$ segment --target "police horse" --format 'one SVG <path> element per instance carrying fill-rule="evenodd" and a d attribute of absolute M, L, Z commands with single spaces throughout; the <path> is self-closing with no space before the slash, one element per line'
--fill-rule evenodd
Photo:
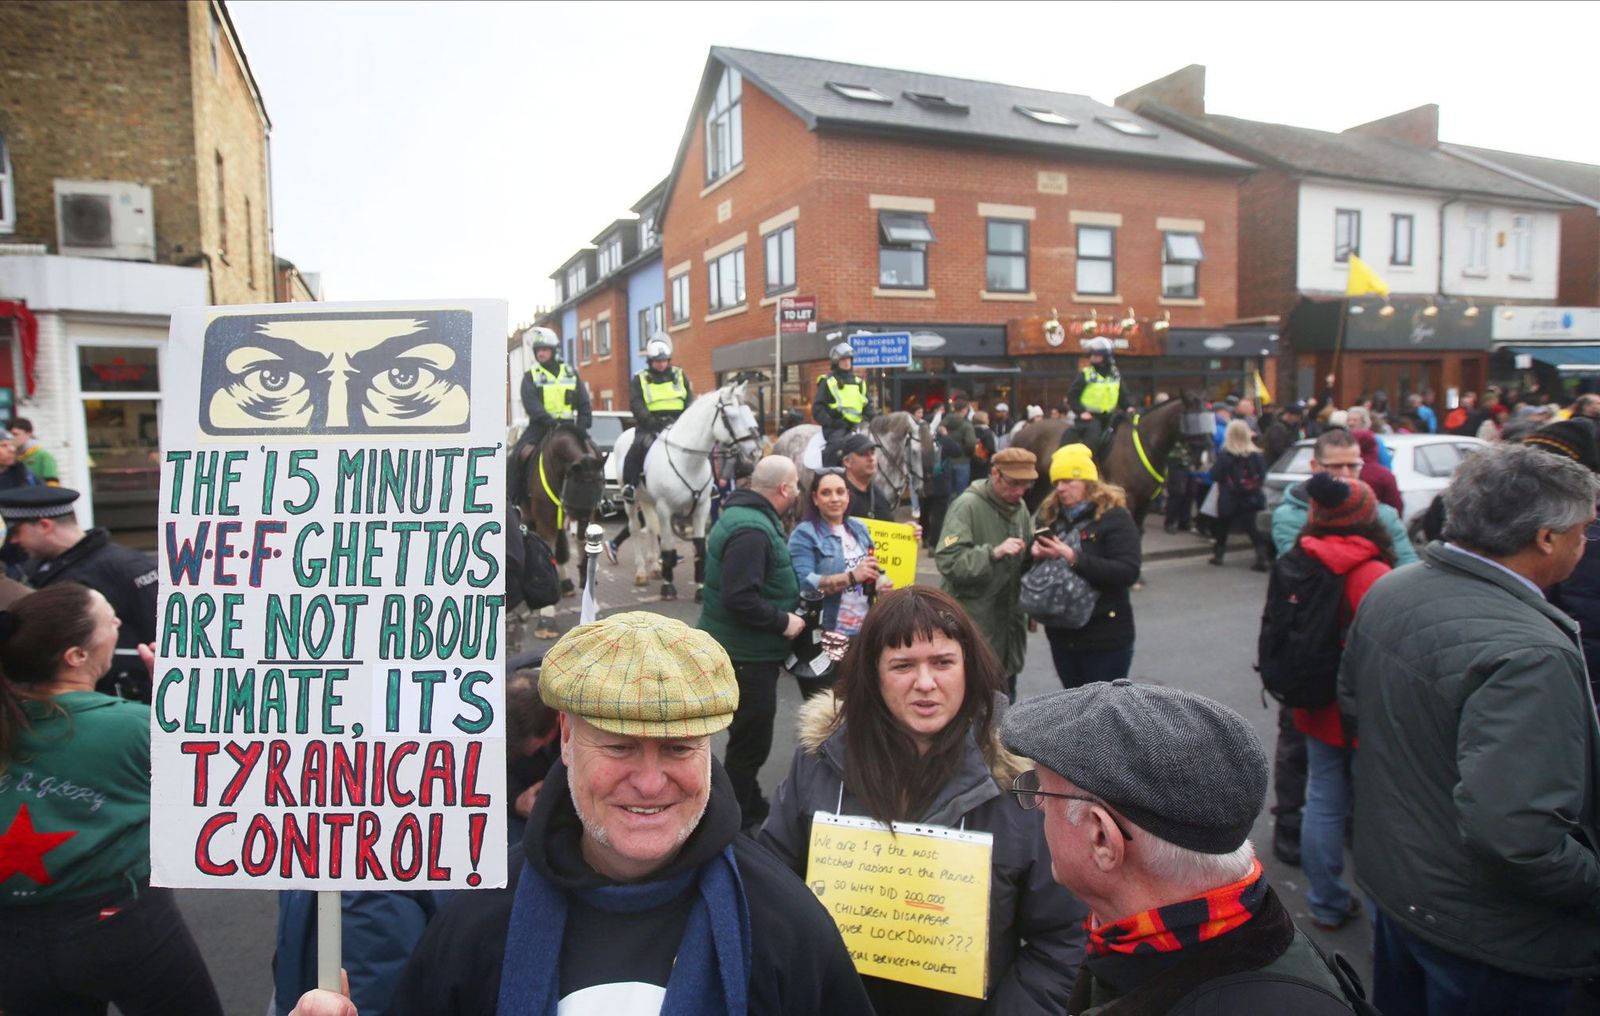
<path fill-rule="evenodd" d="M 643 521 L 643 530 L 636 544 L 636 585 L 644 585 L 654 555 L 658 553 L 662 579 L 661 596 L 668 600 L 678 597 L 673 575 L 679 559 L 674 521 L 682 523 L 691 535 L 695 554 L 694 579 L 697 584 L 704 581 L 705 545 L 714 480 L 711 455 L 721 446 L 730 446 L 738 458 L 751 464 L 761 455 L 761 433 L 754 414 L 744 400 L 747 381 L 739 380 L 697 397 L 672 424 L 662 431 L 646 453 L 641 483 L 636 486 L 634 509 Z M 613 461 L 623 463 L 636 434 L 631 427 L 620 435 L 611 453 Z"/>
<path fill-rule="evenodd" d="M 908 492 L 920 497 L 926 476 L 930 471 L 935 446 L 932 437 L 932 426 L 926 421 L 919 422 L 910 413 L 901 411 L 877 416 L 856 430 L 871 437 L 878 452 L 878 471 L 873 484 L 893 509 L 898 509 Z M 801 424 L 784 431 L 774 442 L 773 454 L 789 457 L 796 463 L 804 496 L 809 496 L 815 472 L 821 463 L 822 429 L 816 424 Z M 804 511 L 803 503 L 797 510 Z"/>
<path fill-rule="evenodd" d="M 564 575 L 571 556 L 568 528 L 574 525 L 580 535 L 593 517 L 603 495 L 603 458 L 588 437 L 572 422 L 560 421 L 549 428 L 523 470 L 523 488 L 518 494 L 523 521 L 552 547 L 563 572 L 563 590 L 572 589 L 571 580 Z M 559 633 L 552 627 L 553 607 L 542 608 L 535 632 L 536 638 L 556 638 Z"/>

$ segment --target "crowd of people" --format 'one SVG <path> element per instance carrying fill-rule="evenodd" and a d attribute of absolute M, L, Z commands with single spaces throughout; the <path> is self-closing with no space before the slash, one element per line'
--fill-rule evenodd
<path fill-rule="evenodd" d="M 1563 1014 L 1582 1010 L 1600 968 L 1600 721 L 1581 636 L 1600 631 L 1600 552 L 1589 554 L 1600 490 L 1599 397 L 1548 412 L 1531 398 L 1502 414 L 1486 448 L 1464 460 L 1434 512 L 1439 539 L 1418 550 L 1385 478 L 1383 434 L 1451 423 L 1422 395 L 1392 417 L 1383 399 L 1341 410 L 1294 404 L 1259 416 L 1251 399 L 1215 405 L 1216 432 L 1181 443 L 1166 508 L 1206 519 L 1220 565 L 1231 533 L 1246 532 L 1264 572 L 1263 681 L 1281 703 L 1273 757 L 1238 712 L 1190 691 L 1130 681 L 1142 547 L 1125 491 L 1106 479 L 1090 445 L 1070 440 L 1043 459 L 1015 443 L 1009 407 L 954 399 L 940 429 L 949 504 L 922 532 L 940 581 L 895 588 L 861 519 L 893 517 L 873 492 L 874 447 L 836 433 L 832 461 L 803 488 L 794 461 L 769 455 L 718 505 L 696 625 L 648 612 L 623 612 L 572 629 L 508 692 L 512 819 L 521 829 L 508 888 L 423 898 L 345 894 L 378 934 L 345 943 L 352 995 L 310 990 L 308 899 L 285 893 L 278 945 L 277 1010 L 307 1016 L 518 1012 L 1048 1014 L 1220 1013 Z M 147 672 L 153 656 L 133 627 L 146 608 L 57 575 L 59 558 L 106 552 L 72 521 L 72 491 L 40 484 L 0 493 L 0 515 L 29 561 L 0 618 L 0 825 L 38 837 L 68 829 L 45 886 L 21 854 L 0 855 L 0 1013 L 218 1012 L 216 991 L 170 894 L 149 885 L 149 713 L 132 684 L 106 684 L 127 638 Z M 860 971 L 811 880 L 812 826 L 821 815 L 985 836 L 990 866 L 981 998 Z M 1299 929 L 1267 877 L 1248 835 L 1273 790 L 1273 853 L 1304 871 L 1311 925 L 1333 930 L 1364 915 L 1374 929 L 1371 997 Z M 785 776 L 765 793 L 758 777 L 771 752 L 785 661 L 811 626 L 838 636 L 839 662 L 825 677 L 799 677 L 798 743 Z M 1266 516 L 1263 478 L 1273 457 L 1311 436 L 1310 472 Z M 1017 700 L 1032 631 L 1041 628 L 1062 690 Z M 105 788 L 92 815 L 81 798 L 25 796 L 18 787 L 45 778 Z M 1268 679 L 1269 654 L 1301 652 L 1292 693 Z M 111 571 L 123 593 L 156 594 L 127 561 Z M 1268 639 L 1278 615 L 1307 619 L 1292 639 Z M 1352 835 L 1357 879 L 1344 878 L 1345 837 Z M 1049 493 L 1031 510 L 1025 496 L 1042 482 Z M 853 405 L 842 380 L 827 395 Z M 73 957 L 96 955 L 92 977 Z"/>

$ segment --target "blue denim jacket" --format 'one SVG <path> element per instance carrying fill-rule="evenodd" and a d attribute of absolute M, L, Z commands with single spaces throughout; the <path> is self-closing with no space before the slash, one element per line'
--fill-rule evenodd
<path fill-rule="evenodd" d="M 841 539 L 833 534 L 825 523 L 800 522 L 790 534 L 789 547 L 791 558 L 803 593 L 817 591 L 820 580 L 823 576 L 841 573 L 847 570 Z M 823 606 L 822 627 L 831 630 L 836 624 L 842 593 L 836 593 L 825 599 Z M 873 543 L 865 526 L 852 518 L 846 517 L 844 523 L 862 549 L 873 547 Z"/>

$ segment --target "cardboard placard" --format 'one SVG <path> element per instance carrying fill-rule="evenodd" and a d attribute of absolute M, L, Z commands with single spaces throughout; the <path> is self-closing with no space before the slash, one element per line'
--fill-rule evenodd
<path fill-rule="evenodd" d="M 851 516 L 865 526 L 874 543 L 874 549 L 880 568 L 896 589 L 906 588 L 915 583 L 917 559 L 920 548 L 912 525 Z"/>
<path fill-rule="evenodd" d="M 992 834 L 899 823 L 889 827 L 869 819 L 818 812 L 814 814 L 805 881 L 834 918 L 859 973 L 974 998 L 986 997 Z"/>
<path fill-rule="evenodd" d="M 173 316 L 167 358 L 193 370 L 194 384 L 168 387 L 163 403 L 159 548 L 161 594 L 152 715 L 152 881 L 160 886 L 331 890 L 495 887 L 505 884 L 504 645 L 506 306 L 496 301 L 422 304 L 294 304 L 183 309 Z"/>

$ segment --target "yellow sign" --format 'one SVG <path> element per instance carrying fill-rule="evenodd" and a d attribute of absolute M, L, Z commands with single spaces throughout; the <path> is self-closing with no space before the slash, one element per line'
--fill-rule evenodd
<path fill-rule="evenodd" d="M 882 521 L 860 517 L 852 517 L 866 527 L 873 541 L 880 568 L 896 588 L 906 588 L 914 584 L 919 546 L 913 526 L 906 524 Z"/>
<path fill-rule="evenodd" d="M 973 998 L 984 998 L 987 979 L 989 902 L 992 834 L 899 823 L 892 829 L 869 819 L 818 812 L 813 819 L 806 881 L 834 919 L 859 973 Z"/>

